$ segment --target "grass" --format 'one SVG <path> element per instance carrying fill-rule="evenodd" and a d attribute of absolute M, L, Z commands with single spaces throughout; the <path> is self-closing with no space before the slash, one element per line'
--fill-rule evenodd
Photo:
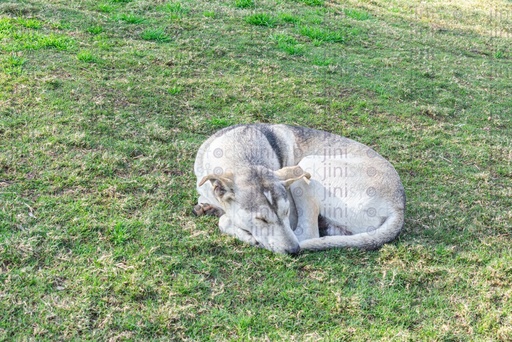
<path fill-rule="evenodd" d="M 324 4 L 324 0 L 293 0 L 293 1 L 305 4 L 305 5 L 314 6 L 322 6 Z"/>
<path fill-rule="evenodd" d="M 92 26 L 88 28 L 87 27 L 87 32 L 88 32 L 94 35 L 97 35 L 103 32 L 105 30 L 100 26 Z"/>
<path fill-rule="evenodd" d="M 23 65 L 25 65 L 27 61 L 25 58 L 14 55 L 10 55 L 3 59 L 3 60 L 0 65 L 1 65 L 4 73 L 9 74 L 21 74 Z"/>
<path fill-rule="evenodd" d="M 250 24 L 254 25 L 259 26 L 273 27 L 276 26 L 277 20 L 272 16 L 268 14 L 264 13 L 258 13 L 256 14 L 250 15 L 245 17 L 245 21 Z"/>
<path fill-rule="evenodd" d="M 368 12 L 355 9 L 345 9 L 344 12 L 345 15 L 350 18 L 358 20 L 367 20 L 371 18 L 371 16 Z"/>
<path fill-rule="evenodd" d="M 344 41 L 344 37 L 342 33 L 324 29 L 319 27 L 308 26 L 304 26 L 299 29 L 300 34 L 309 38 L 312 40 L 319 42 L 327 42 L 340 43 Z"/>
<path fill-rule="evenodd" d="M 74 44 L 74 40 L 71 38 L 59 33 L 49 33 L 41 31 L 42 23 L 39 21 L 30 19 L 2 17 L 0 20 L 0 47 L 7 52 L 14 52 L 26 50 L 35 50 L 51 48 L 62 50 L 69 50 Z"/>
<path fill-rule="evenodd" d="M 120 20 L 131 24 L 139 24 L 145 21 L 145 18 L 133 14 L 129 14 L 123 13 L 115 17 L 116 20 Z"/>
<path fill-rule="evenodd" d="M 509 1 L 458 3 L 410 1 L 253 1 L 253 7 L 239 8 L 234 1 L 114 1 L 28 1 L 0 3 L 0 305 L 0 340 L 435 340 L 508 341 L 512 339 L 512 253 L 510 247 L 512 195 L 511 10 Z M 400 238 L 377 251 L 338 250 L 284 257 L 246 245 L 219 233 L 216 218 L 192 216 L 191 209 L 197 199 L 192 165 L 199 145 L 218 129 L 235 124 L 252 122 L 288 123 L 328 130 L 370 145 L 394 164 L 405 186 L 408 199 L 405 228 Z M 131 15 L 145 20 L 134 22 L 117 18 Z"/>
<path fill-rule="evenodd" d="M 296 16 L 289 13 L 280 13 L 279 16 L 279 18 L 282 22 L 287 23 L 297 24 L 300 23 L 300 18 Z"/>
<path fill-rule="evenodd" d="M 170 41 L 170 37 L 166 33 L 164 29 L 158 28 L 156 29 L 147 29 L 143 31 L 141 35 L 142 39 L 150 41 L 162 42 L 166 42 Z"/>
<path fill-rule="evenodd" d="M 77 59 L 83 62 L 88 63 L 97 63 L 99 60 L 92 52 L 88 51 L 80 51 L 77 55 Z"/>
<path fill-rule="evenodd" d="M 272 37 L 273 39 L 277 44 L 278 48 L 290 55 L 302 55 L 306 52 L 305 51 L 304 45 L 300 44 L 299 43 L 294 37 L 282 34 L 277 34 Z"/>
<path fill-rule="evenodd" d="M 255 0 L 235 0 L 235 7 L 243 9 L 246 8 L 251 8 L 255 6 L 254 1 Z"/>
<path fill-rule="evenodd" d="M 190 10 L 180 2 L 169 2 L 162 6 L 157 7 L 160 11 L 167 12 L 171 14 L 171 18 L 178 19 L 187 14 Z"/>
<path fill-rule="evenodd" d="M 216 13 L 213 11 L 204 11 L 203 14 L 204 17 L 210 18 L 214 18 L 216 17 Z"/>
<path fill-rule="evenodd" d="M 168 90 L 169 94 L 174 95 L 180 94 L 183 90 L 183 87 L 176 85 L 174 86 L 173 86 Z"/>
<path fill-rule="evenodd" d="M 110 13 L 114 12 L 116 7 L 115 7 L 108 3 L 101 3 L 97 5 L 97 9 L 101 12 L 106 13 Z"/>

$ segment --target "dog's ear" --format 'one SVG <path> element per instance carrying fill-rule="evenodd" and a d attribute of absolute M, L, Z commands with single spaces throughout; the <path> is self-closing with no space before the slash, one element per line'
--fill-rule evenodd
<path fill-rule="evenodd" d="M 233 192 L 234 178 L 232 173 L 224 173 L 220 175 L 211 174 L 204 176 L 200 182 L 199 182 L 198 186 L 201 186 L 208 181 L 210 181 L 212 185 L 215 196 L 221 200 L 226 201 L 233 198 L 234 196 Z"/>
<path fill-rule="evenodd" d="M 285 167 L 279 170 L 274 171 L 274 175 L 282 182 L 285 187 L 289 187 L 292 183 L 303 178 L 308 184 L 311 177 L 309 173 L 304 171 L 299 165 L 295 166 Z"/>

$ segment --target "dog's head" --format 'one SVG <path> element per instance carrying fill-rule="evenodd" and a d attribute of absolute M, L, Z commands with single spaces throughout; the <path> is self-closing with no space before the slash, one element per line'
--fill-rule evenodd
<path fill-rule="evenodd" d="M 211 174 L 204 177 L 199 184 L 200 186 L 209 181 L 212 186 L 214 195 L 221 204 L 229 221 L 235 228 L 240 229 L 253 236 L 256 245 L 280 253 L 296 254 L 300 251 L 299 243 L 290 225 L 290 200 L 288 190 L 291 184 L 304 178 L 309 179 L 310 175 L 302 170 L 299 166 L 286 167 L 279 170 L 273 171 L 261 166 L 255 166 L 236 170 L 236 173 L 224 173 L 219 175 Z"/>

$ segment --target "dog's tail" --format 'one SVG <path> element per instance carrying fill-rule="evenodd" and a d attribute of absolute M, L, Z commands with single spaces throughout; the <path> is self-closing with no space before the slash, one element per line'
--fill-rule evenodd
<path fill-rule="evenodd" d="M 350 247 L 371 250 L 377 249 L 384 244 L 393 240 L 399 235 L 404 223 L 404 210 L 395 211 L 376 229 L 369 228 L 367 232 L 350 235 L 325 236 L 320 238 L 314 238 L 300 242 L 301 250 L 307 250 L 316 251 L 334 248 Z"/>

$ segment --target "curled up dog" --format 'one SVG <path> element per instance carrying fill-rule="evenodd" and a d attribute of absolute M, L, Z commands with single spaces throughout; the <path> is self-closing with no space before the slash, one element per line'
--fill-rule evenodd
<path fill-rule="evenodd" d="M 220 230 L 250 244 L 268 249 L 278 253 L 296 254 L 302 250 L 320 250 L 339 247 L 351 247 L 367 249 L 375 249 L 396 238 L 404 224 L 405 192 L 399 177 L 392 165 L 371 148 L 349 139 L 329 133 L 307 128 L 283 125 L 253 124 L 228 127 L 214 134 L 201 145 L 196 157 L 194 168 L 197 179 L 197 189 L 200 195 L 194 210 L 196 215 L 210 214 L 218 216 Z"/>

